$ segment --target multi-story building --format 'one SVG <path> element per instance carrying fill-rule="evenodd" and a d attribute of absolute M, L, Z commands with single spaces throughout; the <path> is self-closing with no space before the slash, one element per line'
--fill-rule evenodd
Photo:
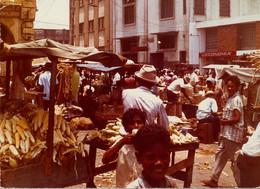
<path fill-rule="evenodd" d="M 112 11 L 110 10 L 111 4 L 111 0 L 70 0 L 70 44 L 78 46 L 90 46 L 95 47 L 100 50 L 112 51 L 112 31 L 110 30 L 111 26 Z"/>
<path fill-rule="evenodd" d="M 196 18 L 190 21 L 190 36 L 194 36 L 194 40 L 190 39 L 190 61 L 199 62 L 201 67 L 210 64 L 232 64 L 234 59 L 243 54 L 253 52 L 260 48 L 260 0 L 220 0 L 216 1 L 206 0 L 195 0 L 194 3 L 194 14 L 196 13 Z"/>
<path fill-rule="evenodd" d="M 51 39 L 60 43 L 65 44 L 69 44 L 69 30 L 63 29 L 34 29 L 35 32 L 34 37 L 35 40 L 44 39 L 46 38 Z"/>
<path fill-rule="evenodd" d="M 243 50 L 254 50 L 259 49 L 260 43 L 259 25 L 260 17 L 260 0 L 152 0 L 71 0 L 71 42 L 76 45 L 93 46 L 103 50 L 109 50 L 122 55 L 138 63 L 150 63 L 161 68 L 166 66 L 169 67 L 177 63 L 187 63 L 201 66 L 212 63 L 219 63 L 226 64 L 231 63 L 234 57 L 244 52 Z"/>

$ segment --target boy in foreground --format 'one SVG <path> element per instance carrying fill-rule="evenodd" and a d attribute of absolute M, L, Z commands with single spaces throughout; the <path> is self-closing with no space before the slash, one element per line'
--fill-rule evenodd
<path fill-rule="evenodd" d="M 159 125 L 149 125 L 143 127 L 139 129 L 137 133 L 133 139 L 133 143 L 136 150 L 136 157 L 138 162 L 143 165 L 143 170 L 140 176 L 134 181 L 127 186 L 127 188 L 176 188 L 177 186 L 174 179 L 172 177 L 165 175 L 169 167 L 170 157 L 170 148 L 171 144 L 169 132 L 163 127 Z"/>

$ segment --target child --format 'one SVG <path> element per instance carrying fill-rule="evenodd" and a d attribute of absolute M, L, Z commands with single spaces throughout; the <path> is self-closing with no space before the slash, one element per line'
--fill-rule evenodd
<path fill-rule="evenodd" d="M 138 164 L 135 156 L 135 149 L 132 143 L 132 139 L 134 135 L 133 130 L 141 128 L 145 123 L 145 117 L 146 119 L 145 113 L 138 109 L 132 108 L 134 109 L 128 109 L 124 114 L 122 118 L 122 122 L 123 126 L 120 130 L 120 134 L 124 137 L 117 141 L 110 149 L 106 151 L 102 159 L 102 163 L 106 164 L 114 160 L 118 157 L 117 163 L 116 176 L 116 188 L 124 188 L 130 183 L 138 177 L 142 170 L 142 165 Z"/>
<path fill-rule="evenodd" d="M 165 175 L 169 167 L 170 157 L 170 146 L 171 144 L 169 132 L 166 129 L 159 125 L 148 125 L 150 126 L 145 126 L 139 129 L 133 140 L 133 143 L 136 150 L 136 157 L 138 162 L 143 165 L 143 170 L 140 176 L 134 181 L 127 186 L 127 188 L 176 188 L 177 186 L 174 179 L 172 177 Z"/>

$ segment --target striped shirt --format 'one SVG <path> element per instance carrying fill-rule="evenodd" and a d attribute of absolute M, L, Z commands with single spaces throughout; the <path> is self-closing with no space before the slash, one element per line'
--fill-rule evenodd
<path fill-rule="evenodd" d="M 226 105 L 223 110 L 223 119 L 225 119 L 229 120 L 233 118 L 233 112 L 234 110 L 238 110 L 240 113 L 240 120 L 238 123 L 230 125 L 226 124 L 225 125 L 221 125 L 221 130 L 220 135 L 225 138 L 232 141 L 239 143 L 242 143 L 243 138 L 244 120 L 243 103 L 242 99 L 239 94 L 239 92 L 236 92 L 233 96 L 228 99 Z"/>

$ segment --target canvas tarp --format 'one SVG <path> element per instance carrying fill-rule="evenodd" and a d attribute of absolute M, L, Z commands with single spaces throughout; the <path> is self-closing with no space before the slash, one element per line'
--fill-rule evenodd
<path fill-rule="evenodd" d="M 260 80 L 260 70 L 255 68 L 216 68 L 216 74 L 218 78 L 219 78 L 225 74 L 226 73 L 230 74 L 231 75 L 237 75 L 241 81 L 248 82 L 259 80 Z"/>
<path fill-rule="evenodd" d="M 98 51 L 95 47 L 78 47 L 66 44 L 62 44 L 57 42 L 50 39 L 41 39 L 43 40 L 38 40 L 26 43 L 22 43 L 10 45 L 5 44 L 5 46 L 1 45 L 0 58 L 2 60 L 20 58 L 28 58 L 53 57 L 69 59 L 76 60 L 81 60 L 96 61 L 101 62 L 104 66 L 108 67 L 117 66 L 123 66 L 126 60 L 122 58 L 115 54 L 102 51 Z M 1 41 L 3 45 L 3 41 L 1 40 Z"/>

